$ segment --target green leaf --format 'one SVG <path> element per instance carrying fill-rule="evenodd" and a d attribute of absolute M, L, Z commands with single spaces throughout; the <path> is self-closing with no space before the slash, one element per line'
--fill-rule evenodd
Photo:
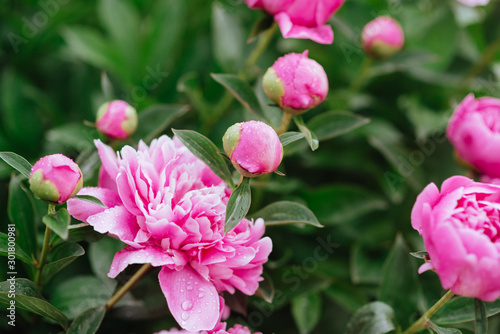
<path fill-rule="evenodd" d="M 101 88 L 103 92 L 104 97 L 106 101 L 110 101 L 114 100 L 114 90 L 112 84 L 109 79 L 105 71 L 101 71 Z"/>
<path fill-rule="evenodd" d="M 438 310 L 432 319 L 436 323 L 442 325 L 446 325 L 464 322 L 473 321 L 475 320 L 475 310 L 473 298 L 459 297 L 455 297 Z M 490 317 L 496 314 L 500 313 L 500 299 L 491 303 L 484 303 L 487 317 Z"/>
<path fill-rule="evenodd" d="M 262 277 L 265 279 L 259 282 L 259 287 L 255 294 L 256 296 L 261 298 L 265 300 L 266 302 L 271 303 L 272 303 L 274 296 L 275 291 L 274 286 L 274 284 L 270 275 L 265 272 L 263 272 Z"/>
<path fill-rule="evenodd" d="M 89 195 L 75 195 L 74 198 L 88 202 L 99 206 L 105 208 L 107 208 L 107 206 L 103 204 L 101 200 L 93 196 Z"/>
<path fill-rule="evenodd" d="M 401 234 L 398 234 L 391 250 L 382 270 L 382 283 L 380 287 L 378 300 L 386 303 L 394 308 L 399 324 L 404 328 L 410 325 L 409 320 L 417 308 L 420 297 L 420 288 L 418 279 L 417 268 L 414 260 L 409 253 L 409 250 Z"/>
<path fill-rule="evenodd" d="M 76 258 L 85 254 L 85 251 L 82 246 L 74 242 L 66 242 L 61 244 L 54 247 L 50 254 L 49 262 L 44 266 L 42 276 L 42 281 L 46 283 L 57 273 L 62 269 L 77 259 Z"/>
<path fill-rule="evenodd" d="M 15 257 L 25 263 L 31 266 L 33 266 L 33 260 L 28 253 L 25 252 L 19 245 L 15 245 Z M 0 256 L 8 256 L 9 252 L 9 238 L 7 234 L 1 233 L 0 234 Z M 15 235 L 14 237 L 14 241 L 16 239 Z"/>
<path fill-rule="evenodd" d="M 16 242 L 21 248 L 25 250 L 30 257 L 35 258 L 37 241 L 36 243 L 36 232 L 35 210 L 34 201 L 32 195 L 25 190 L 21 182 L 24 177 L 25 176 L 19 175 L 11 178 L 9 185 L 8 213 L 11 223 L 15 224 L 16 230 Z"/>
<path fill-rule="evenodd" d="M 488 322 L 486 314 L 486 310 L 483 301 L 480 300 L 474 297 L 475 322 L 474 320 L 476 332 L 474 333 L 479 334 L 487 334 L 488 332 Z"/>
<path fill-rule="evenodd" d="M 388 305 L 382 302 L 376 301 L 365 305 L 354 314 L 347 325 L 345 334 L 383 334 L 396 329 L 393 322 L 394 316 L 394 310 Z"/>
<path fill-rule="evenodd" d="M 227 204 L 226 211 L 225 228 L 224 229 L 226 233 L 234 228 L 245 216 L 247 214 L 251 204 L 251 190 L 249 180 L 249 178 L 243 177 L 242 181 L 238 186 L 232 193 L 229 199 Z"/>
<path fill-rule="evenodd" d="M 319 140 L 325 140 L 334 138 L 349 132 L 370 122 L 370 119 L 348 112 L 342 111 L 328 111 L 320 114 L 309 121 L 307 127 L 313 132 L 314 132 Z"/>
<path fill-rule="evenodd" d="M 311 148 L 311 150 L 315 151 L 319 146 L 319 141 L 317 137 L 305 124 L 302 118 L 302 116 L 298 115 L 293 118 L 297 126 L 302 133 L 304 133 L 307 142 Z"/>
<path fill-rule="evenodd" d="M 138 116 L 138 122 L 139 126 L 137 130 L 132 136 L 132 140 L 136 141 L 142 140 L 148 144 L 152 139 L 156 138 L 165 131 L 174 120 L 186 114 L 189 110 L 189 106 L 185 105 L 158 104 L 149 107 L 141 111 Z"/>
<path fill-rule="evenodd" d="M 304 295 L 296 297 L 292 299 L 291 310 L 294 320 L 299 330 L 299 334 L 307 334 L 311 332 L 317 325 L 321 317 L 322 309 L 322 301 L 320 295 L 317 293 L 311 293 L 313 294 Z"/>
<path fill-rule="evenodd" d="M 47 214 L 42 218 L 42 222 L 46 225 L 63 240 L 66 240 L 68 236 L 68 227 L 70 223 L 71 218 L 67 209 L 65 208 L 61 208 L 54 214 Z"/>
<path fill-rule="evenodd" d="M 88 309 L 77 316 L 71 325 L 68 329 L 67 334 L 92 334 L 96 333 L 104 317 L 106 310 L 105 305 L 97 307 Z"/>
<path fill-rule="evenodd" d="M 274 21 L 274 19 L 272 15 L 263 12 L 264 16 L 263 14 L 260 19 L 256 22 L 252 30 L 248 39 L 247 38 L 247 43 L 250 43 L 262 33 L 273 27 Z"/>
<path fill-rule="evenodd" d="M 4 309 L 9 306 L 12 299 L 8 296 L 13 289 L 15 292 L 15 307 L 24 310 L 43 316 L 59 324 L 65 329 L 69 319 L 59 310 L 44 299 L 37 285 L 28 279 L 20 278 L 15 280 L 15 284 L 11 286 L 11 281 L 9 280 L 0 283 L 0 303 Z"/>
<path fill-rule="evenodd" d="M 319 227 L 323 227 L 319 222 L 313 212 L 303 205 L 298 203 L 287 201 L 280 201 L 271 204 L 251 215 L 252 218 L 260 218 L 264 219 L 266 225 L 301 224 L 307 224 Z"/>
<path fill-rule="evenodd" d="M 218 147 L 206 137 L 192 130 L 172 130 L 179 139 L 194 155 L 200 159 L 218 176 L 222 179 L 232 188 L 235 186 L 225 160 L 219 153 Z"/>
<path fill-rule="evenodd" d="M 235 12 L 226 10 L 220 3 L 214 2 L 212 6 L 212 41 L 214 56 L 218 64 L 227 72 L 234 72 L 242 62 L 244 49 L 245 45 L 244 40 L 244 36 L 242 24 Z"/>
<path fill-rule="evenodd" d="M 74 225 L 69 225 L 69 233 L 67 241 L 71 241 L 76 242 L 85 241 L 91 243 L 97 242 L 107 235 L 96 232 L 92 226 L 86 225 L 81 225 L 77 227 Z"/>
<path fill-rule="evenodd" d="M 57 285 L 50 298 L 50 302 L 59 309 L 70 319 L 74 319 L 83 312 L 91 308 L 100 307 L 106 303 L 113 293 L 114 285 L 109 285 L 97 277 L 89 275 L 83 275 L 81 276 L 75 276 Z"/>
<path fill-rule="evenodd" d="M 15 153 L 11 152 L 0 152 L 0 158 L 2 159 L 8 164 L 18 171 L 23 175 L 28 178 L 30 178 L 31 169 L 32 167 L 30 163 L 24 158 L 21 156 Z"/>
<path fill-rule="evenodd" d="M 88 255 L 91 268 L 95 275 L 100 278 L 104 280 L 108 280 L 110 278 L 106 275 L 108 273 L 115 254 L 124 248 L 124 244 L 119 240 L 109 237 L 105 237 L 105 238 L 96 243 L 92 243 L 89 247 Z"/>
<path fill-rule="evenodd" d="M 285 146 L 289 144 L 305 137 L 305 134 L 300 132 L 287 132 L 279 136 L 282 146 Z"/>
<path fill-rule="evenodd" d="M 212 73 L 211 76 L 218 82 L 231 92 L 242 104 L 246 109 L 261 119 L 265 119 L 263 112 L 260 105 L 258 100 L 254 92 L 250 86 L 244 81 L 236 75 L 228 74 L 216 74 Z"/>
<path fill-rule="evenodd" d="M 429 321 L 428 323 L 430 328 L 431 328 L 438 334 L 462 334 L 462 332 L 460 330 L 452 328 L 446 328 L 440 327 L 433 323 Z"/>
<path fill-rule="evenodd" d="M 351 313 L 354 313 L 358 309 L 368 303 L 368 300 L 363 291 L 352 285 L 339 281 L 330 286 L 324 291 L 325 295 Z"/>

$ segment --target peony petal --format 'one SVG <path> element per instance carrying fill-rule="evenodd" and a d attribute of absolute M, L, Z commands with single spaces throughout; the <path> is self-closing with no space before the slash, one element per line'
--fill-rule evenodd
<path fill-rule="evenodd" d="M 93 226 L 96 231 L 100 233 L 108 233 L 111 235 L 115 236 L 122 241 L 134 247 L 142 247 L 134 241 L 139 230 L 139 227 L 135 216 L 128 212 L 124 206 L 120 205 L 110 208 L 91 216 L 87 220 L 88 223 Z"/>
<path fill-rule="evenodd" d="M 174 257 L 164 252 L 161 248 L 153 247 L 147 247 L 140 249 L 128 246 L 115 254 L 108 276 L 114 278 L 127 267 L 132 264 L 142 264 L 149 263 L 155 267 L 173 265 L 175 261 Z"/>
<path fill-rule="evenodd" d="M 325 25 L 314 27 L 308 27 L 295 24 L 291 21 L 290 16 L 286 13 L 282 12 L 275 15 L 274 18 L 278 24 L 280 28 L 282 34 L 284 38 L 289 38 L 310 39 L 318 43 L 323 44 L 329 44 L 333 43 L 334 37 L 333 31 L 330 25 Z"/>
<path fill-rule="evenodd" d="M 422 226 L 423 224 L 422 219 L 423 214 L 424 204 L 428 204 L 432 206 L 436 203 L 439 198 L 439 191 L 437 187 L 434 183 L 430 183 L 430 184 L 426 186 L 422 192 L 418 195 L 415 203 L 412 210 L 411 215 L 411 221 L 412 227 L 416 230 L 422 235 Z"/>
<path fill-rule="evenodd" d="M 89 217 L 104 211 L 106 209 L 95 204 L 75 198 L 70 198 L 67 203 L 67 208 L 71 216 L 81 221 L 86 222 Z M 85 187 L 80 190 L 79 195 L 89 195 L 98 198 L 105 205 L 109 208 L 119 205 L 121 205 L 121 201 L 117 193 L 107 189 L 95 187 Z"/>
<path fill-rule="evenodd" d="M 163 267 L 159 274 L 159 280 L 161 288 L 166 298 L 170 312 L 182 328 L 191 331 L 209 330 L 214 328 L 219 319 L 220 312 L 219 307 L 219 297 L 213 284 L 206 280 L 188 265 L 179 271 L 170 269 Z"/>
<path fill-rule="evenodd" d="M 102 166 L 106 171 L 109 176 L 112 180 L 116 179 L 118 173 L 119 163 L 116 155 L 112 148 L 104 144 L 99 140 L 94 140 L 94 143 L 98 150 L 99 155 L 101 160 Z"/>

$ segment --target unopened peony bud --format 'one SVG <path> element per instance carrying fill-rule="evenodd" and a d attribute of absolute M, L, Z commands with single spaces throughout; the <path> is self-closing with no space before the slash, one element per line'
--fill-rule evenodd
<path fill-rule="evenodd" d="M 270 99 L 278 104 L 285 112 L 296 115 L 304 112 L 320 104 L 325 98 L 328 92 L 328 80 L 325 72 L 322 66 L 315 61 L 308 58 L 308 50 L 301 54 L 291 53 L 279 58 L 267 71 L 263 78 L 263 87 L 266 94 Z"/>
<path fill-rule="evenodd" d="M 106 103 L 101 106 L 98 111 L 97 116 L 96 126 L 99 131 L 112 138 L 125 139 L 129 136 L 134 133 L 137 127 L 137 114 L 135 109 L 126 102 L 121 100 L 115 100 Z"/>
<path fill-rule="evenodd" d="M 253 177 L 274 172 L 279 165 L 282 159 L 282 146 L 278 136 L 274 129 L 265 123 L 258 121 L 247 121 L 249 122 L 237 123 L 230 127 L 228 129 L 223 137 L 223 142 L 224 150 L 239 173 L 246 177 Z"/>
<path fill-rule="evenodd" d="M 70 198 L 76 195 L 82 187 L 83 183 L 83 177 L 78 165 L 69 158 L 61 154 L 53 154 L 41 158 L 32 168 L 29 181 L 31 190 L 36 197 L 47 202 L 54 204 L 61 204 L 65 202 Z"/>
<path fill-rule="evenodd" d="M 377 58 L 386 58 L 401 50 L 404 44 L 404 36 L 403 31 L 398 22 L 390 17 L 385 16 L 381 16 L 366 24 L 362 31 L 362 44 L 365 51 L 370 57 Z"/>

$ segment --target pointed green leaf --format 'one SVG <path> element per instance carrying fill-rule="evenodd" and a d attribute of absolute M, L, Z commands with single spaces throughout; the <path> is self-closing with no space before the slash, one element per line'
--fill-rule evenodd
<path fill-rule="evenodd" d="M 173 121 L 187 113 L 189 110 L 189 106 L 183 105 L 158 104 L 149 107 L 141 111 L 138 116 L 138 121 L 139 127 L 131 138 L 135 141 L 143 140 L 144 142 L 148 143 L 153 139 L 157 137 L 164 132 Z"/>
<path fill-rule="evenodd" d="M 19 155 L 15 153 L 11 152 L 0 152 L 0 158 L 2 159 L 8 164 L 18 171 L 23 175 L 28 178 L 30 177 L 31 170 L 32 166 L 31 165 L 26 159 Z"/>
<path fill-rule="evenodd" d="M 308 128 L 315 133 L 319 140 L 324 140 L 331 139 L 346 133 L 366 124 L 370 121 L 369 119 L 349 112 L 341 111 L 330 111 L 328 112 L 322 113 L 310 120 L 307 125 Z"/>
<path fill-rule="evenodd" d="M 42 218 L 42 222 L 46 225 L 55 233 L 64 240 L 66 240 L 68 236 L 68 227 L 70 223 L 71 218 L 67 209 L 65 208 L 61 208 L 54 214 L 47 214 Z"/>
<path fill-rule="evenodd" d="M 289 144 L 305 137 L 305 134 L 300 132 L 287 132 L 279 136 L 282 146 L 285 146 Z"/>
<path fill-rule="evenodd" d="M 435 324 L 429 321 L 428 323 L 430 328 L 431 328 L 438 334 L 461 334 L 463 333 L 459 330 L 454 328 L 445 328 L 438 326 Z"/>
<path fill-rule="evenodd" d="M 474 323 L 475 323 L 476 334 L 487 334 L 488 332 L 488 322 L 486 314 L 486 309 L 484 303 L 480 300 L 476 298 L 474 300 L 475 319 Z"/>
<path fill-rule="evenodd" d="M 259 282 L 259 287 L 255 294 L 256 296 L 261 298 L 265 300 L 266 302 L 271 303 L 272 303 L 274 296 L 275 289 L 274 288 L 274 284 L 270 275 L 265 272 L 263 272 L 262 276 L 264 280 Z"/>
<path fill-rule="evenodd" d="M 101 71 L 101 88 L 103 92 L 104 97 L 106 101 L 110 101 L 114 100 L 114 90 L 112 84 L 109 79 L 105 71 Z"/>
<path fill-rule="evenodd" d="M 43 298 L 38 286 L 33 282 L 27 279 L 20 278 L 15 280 L 15 285 L 12 287 L 15 288 L 15 306 L 20 309 L 28 311 L 45 317 L 59 324 L 65 329 L 69 319 L 60 311 Z M 11 281 L 9 280 L 0 283 L 0 304 L 4 309 L 10 305 L 11 298 L 9 296 L 11 289 Z"/>
<path fill-rule="evenodd" d="M 15 224 L 16 230 L 16 243 L 32 257 L 35 258 L 36 250 L 36 232 L 35 207 L 32 195 L 25 189 L 21 182 L 24 176 L 18 175 L 11 178 L 9 185 L 8 214 L 11 223 Z"/>
<path fill-rule="evenodd" d="M 212 6 L 212 43 L 214 56 L 219 66 L 221 66 L 226 72 L 234 72 L 242 62 L 244 58 L 244 49 L 245 43 L 244 39 L 243 26 L 241 21 L 234 11 L 230 11 L 224 8 L 220 2 L 214 2 Z"/>
<path fill-rule="evenodd" d="M 97 332 L 104 317 L 106 309 L 104 305 L 94 308 L 88 309 L 77 316 L 71 325 L 68 329 L 67 334 L 93 334 Z"/>
<path fill-rule="evenodd" d="M 174 133 L 179 139 L 194 155 L 200 159 L 218 176 L 222 179 L 232 188 L 235 186 L 225 160 L 219 154 L 217 146 L 206 137 L 192 130 L 173 130 Z"/>
<path fill-rule="evenodd" d="M 244 81 L 236 75 L 228 74 L 216 74 L 212 73 L 211 76 L 218 82 L 231 92 L 246 109 L 261 119 L 265 119 L 259 102 L 254 92 L 250 86 Z"/>
<path fill-rule="evenodd" d="M 307 142 L 313 151 L 315 151 L 319 146 L 319 141 L 317 137 L 305 124 L 302 118 L 302 116 L 298 115 L 293 118 L 297 126 L 302 133 L 304 133 Z"/>
<path fill-rule="evenodd" d="M 42 281 L 46 284 L 52 277 L 52 276 L 71 263 L 79 257 L 85 254 L 85 251 L 82 246 L 77 243 L 73 242 L 66 242 L 56 246 L 50 253 L 49 262 L 44 266 L 42 276 Z"/>
<path fill-rule="evenodd" d="M 119 240 L 110 237 L 106 237 L 98 242 L 93 243 L 89 245 L 88 256 L 91 268 L 95 275 L 100 278 L 104 280 L 110 279 L 107 274 L 111 265 L 115 254 L 124 248 L 123 242 Z"/>
<path fill-rule="evenodd" d="M 280 201 L 271 204 L 251 215 L 252 218 L 260 218 L 264 219 L 266 225 L 301 224 L 307 224 L 319 227 L 324 227 L 319 222 L 313 212 L 303 205 L 298 203 L 287 201 Z"/>
<path fill-rule="evenodd" d="M 291 310 L 295 322 L 299 330 L 299 334 L 307 334 L 311 332 L 317 325 L 321 317 L 322 309 L 322 301 L 320 295 L 317 293 L 311 293 L 313 294 L 304 295 L 296 297 L 292 300 Z"/>
<path fill-rule="evenodd" d="M 249 182 L 249 178 L 244 177 L 242 181 L 238 187 L 234 190 L 229 199 L 227 204 L 225 226 L 224 230 L 227 232 L 234 228 L 245 216 L 248 212 L 251 202 L 251 191 Z"/>
<path fill-rule="evenodd" d="M 455 297 L 438 310 L 432 319 L 436 323 L 442 325 L 446 325 L 475 320 L 475 310 L 473 298 L 459 297 Z M 496 314 L 500 313 L 500 299 L 492 303 L 486 302 L 484 303 L 487 317 L 490 317 Z"/>
<path fill-rule="evenodd" d="M 15 257 L 25 263 L 31 266 L 33 266 L 33 260 L 28 253 L 25 252 L 19 245 L 15 245 Z M 7 234 L 1 233 L 0 234 L 0 256 L 9 256 L 7 255 L 12 252 L 9 251 L 9 238 Z M 14 240 L 16 239 L 14 236 Z"/>
<path fill-rule="evenodd" d="M 104 208 L 106 208 L 108 207 L 104 204 L 103 204 L 101 200 L 93 196 L 87 195 L 77 195 L 73 197 L 76 198 L 80 200 L 86 201 Z"/>
<path fill-rule="evenodd" d="M 368 304 L 364 306 L 355 313 L 349 321 L 346 329 L 345 334 L 383 334 L 396 329 L 393 322 L 394 318 L 394 310 L 388 305 L 382 302 L 377 301 Z"/>

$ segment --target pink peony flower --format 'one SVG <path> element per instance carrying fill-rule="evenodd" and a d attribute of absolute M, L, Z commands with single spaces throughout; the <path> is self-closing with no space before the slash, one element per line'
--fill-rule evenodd
<path fill-rule="evenodd" d="M 184 330 L 179 330 L 175 328 L 168 330 L 164 330 L 154 334 L 253 334 L 247 327 L 237 324 L 225 331 L 226 325 L 227 324 L 223 323 L 216 326 L 219 328 L 213 330 L 192 332 Z M 253 333 L 256 334 L 263 334 L 258 332 Z"/>
<path fill-rule="evenodd" d="M 486 5 L 491 1 L 489 0 L 457 0 L 461 3 L 471 7 L 482 6 Z"/>
<path fill-rule="evenodd" d="M 279 58 L 275 62 L 266 72 L 263 78 L 263 88 L 267 96 L 281 107 L 286 112 L 293 114 L 300 114 L 320 104 L 325 98 L 329 89 L 327 76 L 322 66 L 315 61 L 308 58 L 308 49 L 301 54 L 291 53 Z"/>
<path fill-rule="evenodd" d="M 365 51 L 369 56 L 376 58 L 385 58 L 390 56 L 402 49 L 404 42 L 404 34 L 402 29 L 398 22 L 392 18 L 387 16 L 380 16 L 366 24 L 362 31 L 362 44 Z"/>
<path fill-rule="evenodd" d="M 99 109 L 97 115 L 96 128 L 101 132 L 111 138 L 125 139 L 136 131 L 138 120 L 136 110 L 126 102 L 121 100 L 113 100 L 115 101 L 108 102 L 102 105 Z"/>
<path fill-rule="evenodd" d="M 500 99 L 489 97 L 483 97 L 476 99 L 473 94 L 469 94 L 456 108 L 449 122 L 446 132 L 448 138 L 461 158 L 481 172 L 492 177 L 500 177 L 500 158 L 494 153 L 500 149 Z"/>
<path fill-rule="evenodd" d="M 96 141 L 102 165 L 99 182 L 100 187 L 81 190 L 100 199 L 109 207 L 105 209 L 76 199 L 68 202 L 68 210 L 72 216 L 93 226 L 96 231 L 110 234 L 128 245 L 115 255 L 108 276 L 114 278 L 129 265 L 149 263 L 153 266 L 160 267 L 159 282 L 172 315 L 183 328 L 189 331 L 211 330 L 216 325 L 220 317 L 219 292 L 227 291 L 232 294 L 237 289 L 248 295 L 254 294 L 261 280 L 262 266 L 267 259 L 272 247 L 269 237 L 262 238 L 264 231 L 264 221 L 258 218 L 255 222 L 244 219 L 232 230 L 224 234 L 225 211 L 230 191 L 223 182 L 208 167 L 177 140 L 163 136 L 152 141 L 149 147 L 141 140 L 138 151 L 127 145 L 116 155 L 110 147 Z"/>
<path fill-rule="evenodd" d="M 274 129 L 265 123 L 258 121 L 247 121 L 249 122 L 237 123 L 227 129 L 223 139 L 224 150 L 237 170 L 244 176 L 249 177 L 253 177 L 274 172 L 278 167 L 283 157 L 282 146 L 279 138 Z"/>
<path fill-rule="evenodd" d="M 325 44 L 331 44 L 333 41 L 333 32 L 330 25 L 324 25 L 328 20 L 343 4 L 345 0 L 244 0 L 250 8 L 262 9 L 274 16 L 274 20 L 278 23 L 282 34 L 284 38 L 293 38 L 310 39 L 318 43 Z"/>
<path fill-rule="evenodd" d="M 32 168 L 29 181 L 30 185 L 30 189 L 36 197 L 47 202 L 58 205 L 63 203 L 78 193 L 82 187 L 83 183 L 83 177 L 78 165 L 69 158 L 61 154 L 54 154 L 40 158 Z"/>
<path fill-rule="evenodd" d="M 412 225 L 421 235 L 431 260 L 420 267 L 419 273 L 431 269 L 436 271 L 441 281 L 443 288 L 448 289 L 458 295 L 477 298 L 490 302 L 494 301 L 500 297 L 500 186 L 480 183 L 462 176 L 454 176 L 444 181 L 441 187 L 441 193 L 434 183 L 429 184 L 417 198 L 411 214 Z"/>

